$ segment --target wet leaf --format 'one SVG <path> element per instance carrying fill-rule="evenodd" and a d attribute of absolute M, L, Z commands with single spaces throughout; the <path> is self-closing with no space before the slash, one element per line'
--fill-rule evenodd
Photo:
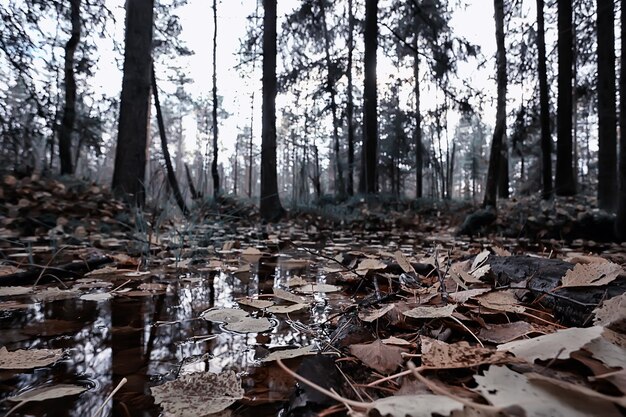
<path fill-rule="evenodd" d="M 41 401 L 71 396 L 79 394 L 87 390 L 87 388 L 81 386 L 70 384 L 59 384 L 57 385 L 49 386 L 33 389 L 16 396 L 7 398 L 10 401 L 26 403 L 26 402 Z"/>
<path fill-rule="evenodd" d="M 14 286 L 12 287 L 0 287 L 0 297 L 7 296 L 14 296 L 28 294 L 32 292 L 32 287 Z"/>
<path fill-rule="evenodd" d="M 404 362 L 401 353 L 408 350 L 394 346 L 386 345 L 379 340 L 373 341 L 375 342 L 364 344 L 355 344 L 350 346 L 350 353 L 355 356 L 367 366 L 382 373 L 387 374 L 394 371 Z"/>
<path fill-rule="evenodd" d="M 245 318 L 248 317 L 248 313 L 245 311 L 240 309 L 226 308 L 224 309 L 211 309 L 204 312 L 201 315 L 202 318 L 208 321 L 229 323 L 236 322 Z"/>
<path fill-rule="evenodd" d="M 512 341 L 534 331 L 533 327 L 530 323 L 523 321 L 516 321 L 516 322 L 494 325 L 490 325 L 486 328 L 482 328 L 478 334 L 478 337 L 482 340 L 494 343 L 504 343 Z"/>
<path fill-rule="evenodd" d="M 308 300 L 304 297 L 296 295 L 292 293 L 276 287 L 274 287 L 273 290 L 274 296 L 283 300 L 289 301 L 295 303 L 304 303 Z"/>
<path fill-rule="evenodd" d="M 310 309 L 308 304 L 291 304 L 293 305 L 281 306 L 273 306 L 269 307 L 266 311 L 270 313 L 277 314 L 287 314 Z"/>
<path fill-rule="evenodd" d="M 381 308 L 374 310 L 363 310 L 359 311 L 358 316 L 362 321 L 368 322 L 372 322 L 384 316 L 388 312 L 395 308 L 395 304 L 392 303 Z"/>
<path fill-rule="evenodd" d="M 519 305 L 519 302 L 514 290 L 498 290 L 474 297 L 481 306 L 498 311 L 516 313 L 521 313 L 525 311 L 524 307 Z"/>
<path fill-rule="evenodd" d="M 274 327 L 272 322 L 266 318 L 261 318 L 245 317 L 240 320 L 235 322 L 229 322 L 223 327 L 230 331 L 241 333 L 261 333 L 270 330 Z"/>
<path fill-rule="evenodd" d="M 24 350 L 8 351 L 6 347 L 0 347 L 0 369 L 29 369 L 48 366 L 58 361 L 63 355 L 63 349 L 36 349 Z"/>
<path fill-rule="evenodd" d="M 297 287 L 294 289 L 298 292 L 306 294 L 312 294 L 317 292 L 324 293 L 339 292 L 342 288 L 334 285 L 326 284 L 308 284 L 303 286 Z"/>
<path fill-rule="evenodd" d="M 156 403 L 162 406 L 166 414 L 175 417 L 192 417 L 203 416 L 213 413 L 218 413 L 224 410 L 237 401 L 243 398 L 244 391 L 239 380 L 233 371 L 220 374 L 216 374 L 200 372 L 182 376 L 176 379 L 150 389 Z"/>
<path fill-rule="evenodd" d="M 272 352 L 267 356 L 260 361 L 263 362 L 270 362 L 279 359 L 283 360 L 302 356 L 307 355 L 313 355 L 317 353 L 314 346 L 310 345 L 294 349 L 279 350 Z"/>
<path fill-rule="evenodd" d="M 102 292 L 98 293 L 95 293 L 85 294 L 81 296 L 80 295 L 80 299 L 86 301 L 95 301 L 97 302 L 106 301 L 112 298 L 113 296 L 111 293 L 107 292 Z"/>
<path fill-rule="evenodd" d="M 468 368 L 483 364 L 493 364 L 507 362 L 511 362 L 512 358 L 508 354 L 491 349 L 470 345 L 466 342 L 460 342 L 449 344 L 429 337 L 421 336 L 422 365 L 433 368 L 443 369 Z"/>
<path fill-rule="evenodd" d="M 7 311 L 12 310 L 25 309 L 29 308 L 33 306 L 32 304 L 24 303 L 23 303 L 16 301 L 11 300 L 11 301 L 0 302 L 0 311 Z"/>
<path fill-rule="evenodd" d="M 243 305 L 251 307 L 258 309 L 264 309 L 273 305 L 274 305 L 274 302 L 267 300 L 256 299 L 248 297 L 244 297 L 246 298 L 241 298 L 236 301 L 241 305 Z"/>
<path fill-rule="evenodd" d="M 366 273 L 371 270 L 383 270 L 387 268 L 387 265 L 383 262 L 377 259 L 366 258 L 361 261 L 356 268 L 358 272 L 362 273 Z"/>
<path fill-rule="evenodd" d="M 58 288 L 54 287 L 50 287 L 40 291 L 38 291 L 32 295 L 33 299 L 39 302 L 43 302 L 66 299 L 75 298 L 79 297 L 80 292 L 76 290 L 62 290 Z"/>

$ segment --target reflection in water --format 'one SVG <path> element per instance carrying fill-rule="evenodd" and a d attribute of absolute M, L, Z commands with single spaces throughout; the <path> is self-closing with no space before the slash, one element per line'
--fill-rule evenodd
<path fill-rule="evenodd" d="M 274 256 L 249 264 L 249 272 L 243 274 L 211 273 L 179 275 L 163 273 L 149 277 L 149 282 L 167 284 L 167 291 L 150 295 L 138 293 L 131 296 L 120 295 L 104 302 L 84 301 L 71 299 L 38 303 L 24 310 L 17 310 L 0 315 L 0 345 L 10 349 L 63 348 L 68 350 L 67 358 L 51 367 L 19 372 L 0 371 L 0 400 L 45 384 L 72 383 L 86 386 L 90 389 L 79 396 L 28 404 L 17 410 L 13 415 L 45 416 L 52 410 L 55 416 L 91 416 L 122 378 L 129 380 L 106 406 L 103 416 L 158 416 L 161 411 L 150 394 L 150 387 L 174 379 L 179 375 L 192 372 L 221 372 L 233 370 L 242 376 L 247 398 L 255 404 L 285 400 L 293 387 L 293 381 L 273 366 L 261 366 L 258 360 L 267 354 L 270 347 L 296 347 L 313 343 L 320 334 L 315 330 L 329 319 L 330 308 L 326 296 L 319 294 L 314 295 L 315 304 L 310 311 L 277 317 L 277 326 L 264 334 L 241 334 L 225 331 L 222 325 L 198 319 L 203 310 L 213 307 L 238 307 L 237 298 L 259 294 L 271 294 L 273 286 L 288 289 L 290 281 L 296 277 L 309 277 L 313 275 L 309 265 L 295 269 L 292 264 L 283 264 L 283 258 Z M 245 308 L 254 317 L 265 316 L 262 311 Z M 0 413 L 9 409 L 12 403 L 1 402 Z M 325 276 L 319 276 L 317 282 L 325 282 Z M 141 281 L 126 286 L 136 288 Z"/>

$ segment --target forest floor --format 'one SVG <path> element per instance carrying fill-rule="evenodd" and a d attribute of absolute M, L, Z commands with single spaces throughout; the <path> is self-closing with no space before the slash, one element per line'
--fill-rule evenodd
<path fill-rule="evenodd" d="M 626 412 L 626 246 L 611 241 L 610 216 L 593 209 L 593 199 L 582 197 L 544 202 L 532 196 L 500 204 L 497 219 L 481 227 L 471 226 L 472 237 L 456 234 L 474 206 L 460 202 L 400 202 L 383 199 L 292 209 L 282 223 L 263 225 L 254 207 L 229 198 L 197 209 L 189 219 L 181 219 L 163 209 L 132 213 L 100 186 L 69 180 L 4 175 L 0 185 L 0 353 L 0 411 L 12 415 L 101 416 L 171 415 L 306 416 L 310 415 L 471 416 L 621 416 Z"/>

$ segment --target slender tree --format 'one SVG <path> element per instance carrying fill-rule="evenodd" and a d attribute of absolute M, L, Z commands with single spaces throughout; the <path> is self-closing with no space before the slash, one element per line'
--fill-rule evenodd
<path fill-rule="evenodd" d="M 552 143 L 550 128 L 549 99 L 549 93 L 547 79 L 546 54 L 545 37 L 544 12 L 544 0 L 536 0 L 538 32 L 537 36 L 538 61 L 539 92 L 541 141 L 542 163 L 542 184 L 543 188 L 542 197 L 546 199 L 550 198 L 552 194 L 552 161 L 551 157 Z"/>
<path fill-rule="evenodd" d="M 419 60 L 419 34 L 421 21 L 416 2 L 412 0 L 408 1 L 414 7 L 413 14 L 414 29 L 413 48 L 413 74 L 414 78 L 415 114 L 415 125 L 414 129 L 416 180 L 416 198 L 421 198 L 423 195 L 423 154 L 421 116 Z"/>
<path fill-rule="evenodd" d="M 616 96 L 615 85 L 616 78 L 615 67 L 614 0 L 597 0 L 597 49 L 598 71 L 597 75 L 598 91 L 598 137 L 599 141 L 598 158 L 598 203 L 600 208 L 611 211 L 616 208 L 617 168 Z"/>
<path fill-rule="evenodd" d="M 483 207 L 496 207 L 498 182 L 497 178 L 502 161 L 503 143 L 506 127 L 506 91 L 507 87 L 506 56 L 504 30 L 504 0 L 494 0 L 496 35 L 496 43 L 497 47 L 496 60 L 497 94 L 496 123 L 493 135 L 487 177 L 485 192 L 483 203 Z"/>
<path fill-rule="evenodd" d="M 377 19 L 378 7 L 378 0 L 366 0 L 364 41 L 365 45 L 364 54 L 364 98 L 362 165 L 361 181 L 359 187 L 360 192 L 370 194 L 376 193 L 377 185 L 377 163 L 378 131 L 377 108 L 377 80 L 376 69 L 377 61 L 376 57 L 378 42 L 378 23 Z"/>
<path fill-rule="evenodd" d="M 616 234 L 621 240 L 626 240 L 626 54 L 623 52 L 626 51 L 626 0 L 620 0 L 621 14 L 620 20 L 621 26 L 621 39 L 620 74 L 619 86 L 620 90 L 620 115 L 619 117 L 620 129 L 619 178 L 618 206 L 616 222 Z"/>
<path fill-rule="evenodd" d="M 137 204 L 143 204 L 145 197 L 145 190 L 144 185 L 148 128 L 149 103 L 151 82 L 151 53 L 153 29 L 153 0 L 135 0 L 126 2 L 126 22 L 124 63 L 117 145 L 112 187 L 116 194 L 127 198 Z"/>
<path fill-rule="evenodd" d="M 556 194 L 564 196 L 576 194 L 576 183 L 573 159 L 572 114 L 573 41 L 572 22 L 572 0 L 558 0 L 558 39 L 557 43 L 558 57 L 558 96 L 557 119 L 557 153 L 555 187 Z"/>
<path fill-rule="evenodd" d="M 173 191 L 176 203 L 186 216 L 189 212 L 187 208 L 183 197 L 173 168 L 169 151 L 164 121 L 158 93 L 157 81 L 155 74 L 154 66 L 152 66 L 151 73 L 151 86 L 154 99 L 154 103 L 156 110 L 157 120 L 163 155 L 166 165 L 166 172 L 169 184 Z M 188 179 L 191 179 L 187 168 L 185 164 L 187 171 Z M 193 191 L 193 185 L 191 182 L 190 185 Z"/>
<path fill-rule="evenodd" d="M 63 116 L 59 136 L 59 153 L 61 165 L 61 174 L 71 174 L 75 171 L 72 161 L 72 135 L 74 131 L 76 116 L 76 86 L 74 64 L 74 58 L 77 47 L 80 41 L 81 31 L 80 0 L 70 0 L 70 5 L 71 35 L 65 46 L 64 74 L 65 80 L 65 100 Z"/>
<path fill-rule="evenodd" d="M 278 190 L 276 160 L 276 125 L 275 102 L 277 92 L 276 61 L 277 49 L 276 45 L 277 29 L 276 25 L 277 17 L 276 12 L 277 0 L 263 0 L 264 9 L 263 26 L 263 44 L 262 111 L 262 134 L 261 157 L 261 181 L 260 214 L 264 220 L 272 222 L 278 221 L 284 213 L 279 197 Z"/>
<path fill-rule="evenodd" d="M 213 191 L 214 199 L 218 197 L 220 190 L 220 182 L 218 168 L 218 124 L 217 115 L 218 111 L 217 80 L 217 71 L 216 67 L 217 53 L 217 0 L 213 0 L 213 21 L 214 25 L 213 46 L 213 73 L 212 78 L 213 86 L 212 90 L 213 106 L 212 112 L 213 120 L 213 158 L 211 168 L 213 183 Z"/>
<path fill-rule="evenodd" d="M 347 189 L 348 195 L 354 195 L 354 112 L 353 89 L 353 73 L 352 75 L 354 42 L 353 34 L 354 30 L 354 21 L 353 0 L 348 0 L 348 39 L 347 78 L 347 102 L 346 113 L 347 117 L 348 163 L 348 172 Z"/>

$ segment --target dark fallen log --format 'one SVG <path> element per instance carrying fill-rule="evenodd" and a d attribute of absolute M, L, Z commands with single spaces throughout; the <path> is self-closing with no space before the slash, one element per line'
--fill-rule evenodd
<path fill-rule="evenodd" d="M 487 261 L 498 286 L 524 286 L 531 291 L 533 297 L 531 301 L 536 301 L 553 311 L 557 320 L 565 325 L 574 326 L 583 326 L 591 324 L 592 312 L 603 300 L 611 298 L 626 292 L 626 276 L 621 276 L 607 285 L 555 289 L 561 284 L 560 280 L 565 275 L 566 271 L 573 268 L 574 264 L 560 260 L 540 258 L 525 256 L 510 256 L 506 257 L 490 256 Z"/>
<path fill-rule="evenodd" d="M 85 273 L 98 268 L 103 265 L 113 262 L 112 259 L 106 256 L 96 256 L 84 260 L 71 262 L 66 264 L 45 266 L 31 266 L 28 270 L 8 275 L 0 276 L 0 286 L 31 285 L 37 281 L 39 283 L 45 283 L 60 280 L 72 280 L 82 277 Z"/>
<path fill-rule="evenodd" d="M 497 218 L 496 210 L 492 207 L 488 207 L 477 210 L 466 217 L 462 225 L 458 228 L 457 233 L 459 235 L 466 235 L 473 236 L 484 232 L 487 226 L 491 225 Z"/>

